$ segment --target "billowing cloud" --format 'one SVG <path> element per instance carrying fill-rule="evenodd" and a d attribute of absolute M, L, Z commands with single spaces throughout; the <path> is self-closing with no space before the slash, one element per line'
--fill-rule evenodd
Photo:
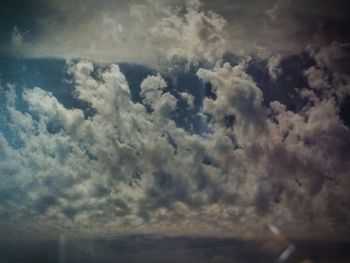
<path fill-rule="evenodd" d="M 287 236 L 298 239 L 349 239 L 350 136 L 348 111 L 350 94 L 350 34 L 345 30 L 349 25 L 346 1 L 263 0 L 259 1 L 201 0 L 64 1 L 63 0 L 22 2 L 24 11 L 19 11 L 17 4 L 5 3 L 0 13 L 0 46 L 0 208 L 0 235 L 5 237 L 42 237 L 46 239 L 65 233 L 77 237 L 88 235 L 124 235 L 148 233 L 166 235 L 194 235 L 259 239 L 265 236 L 271 226 Z M 29 57 L 30 63 L 20 63 Z"/>
<path fill-rule="evenodd" d="M 234 134 L 235 133 L 236 140 L 240 145 L 244 145 L 244 141 L 251 141 L 257 132 L 261 132 L 264 124 L 263 121 L 264 110 L 262 107 L 262 94 L 261 90 L 257 88 L 255 82 L 244 72 L 244 63 L 234 67 L 227 63 L 221 66 L 217 65 L 212 71 L 210 70 L 199 69 L 197 73 L 200 79 L 211 83 L 217 96 L 216 99 L 205 99 L 204 104 L 204 111 L 207 113 L 212 115 L 215 120 L 222 124 L 233 118 L 232 122 L 235 124 Z"/>
<path fill-rule="evenodd" d="M 342 103 L 345 97 L 350 95 L 350 80 L 349 76 L 350 70 L 348 62 L 350 54 L 350 43 L 343 43 L 333 42 L 326 46 L 319 47 L 311 46 L 309 48 L 311 56 L 315 59 L 316 65 L 306 70 L 305 74 L 308 78 L 311 87 L 322 92 L 324 96 L 326 95 L 331 96 L 335 94 Z"/>
<path fill-rule="evenodd" d="M 245 237 L 256 238 L 265 234 L 267 224 L 272 221 L 292 237 L 342 237 L 348 226 L 344 221 L 348 216 L 349 163 L 350 132 L 338 117 L 339 103 L 331 96 L 319 96 L 310 89 L 300 94 L 309 100 L 301 112 L 289 112 L 281 102 L 272 102 L 269 107 L 263 106 L 263 93 L 246 71 L 247 61 L 243 60 L 236 66 L 221 62 L 211 69 L 200 68 L 196 74 L 205 83 L 212 86 L 213 97 L 203 99 L 203 107 L 196 113 L 206 117 L 209 132 L 197 134 L 177 126 L 173 115 L 181 98 L 167 89 L 168 83 L 160 74 L 146 77 L 140 85 L 141 102 L 132 101 L 129 84 L 117 64 L 101 68 L 86 60 L 66 65 L 72 78 L 74 96 L 95 110 L 87 116 L 82 109 L 64 107 L 50 92 L 41 88 L 25 89 L 21 96 L 28 110 L 17 109 L 14 89 L 11 85 L 6 88 L 4 110 L 8 119 L 8 127 L 19 142 L 15 145 L 11 145 L 6 134 L 0 136 L 0 161 L 1 191 L 0 212 L 2 233 L 51 236 L 63 231 L 79 235 L 96 233 L 101 234 L 159 233 L 173 235 L 189 234 Z M 186 93 L 180 97 L 192 98 Z M 13 223 L 17 228 L 8 228 Z"/>
<path fill-rule="evenodd" d="M 154 36 L 152 41 L 163 43 L 163 47 L 167 48 L 169 42 L 169 48 L 166 53 L 166 59 L 171 61 L 174 60 L 184 60 L 190 63 L 197 63 L 205 61 L 216 61 L 222 56 L 225 51 L 225 42 L 223 30 L 226 23 L 225 19 L 219 15 L 211 11 L 207 12 L 199 10 L 199 6 L 194 6 L 190 4 L 186 6 L 185 14 L 182 14 L 184 10 L 179 9 L 173 14 L 162 19 L 155 24 L 151 31 Z"/>

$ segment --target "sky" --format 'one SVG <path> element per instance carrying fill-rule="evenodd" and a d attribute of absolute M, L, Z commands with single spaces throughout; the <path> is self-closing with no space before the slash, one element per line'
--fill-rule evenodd
<path fill-rule="evenodd" d="M 229 237 L 247 240 L 259 240 L 278 233 L 299 240 L 350 240 L 350 196 L 350 39 L 347 1 L 252 0 L 184 1 L 159 0 L 131 1 L 64 0 L 34 1 L 16 0 L 1 2 L 0 22 L 0 238 L 56 238 L 62 234 L 73 237 L 147 234 L 171 236 Z"/>

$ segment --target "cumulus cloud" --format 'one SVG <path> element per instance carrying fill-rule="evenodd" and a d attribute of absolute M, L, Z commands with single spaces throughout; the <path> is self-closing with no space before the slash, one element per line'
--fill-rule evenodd
<path fill-rule="evenodd" d="M 199 10 L 199 5 L 190 4 L 186 5 L 185 10 L 177 9 L 175 13 L 164 18 L 156 22 L 155 26 L 150 30 L 154 37 L 153 41 L 169 43 L 169 48 L 167 48 L 168 43 L 163 46 L 167 49 L 165 55 L 168 60 L 184 60 L 190 63 L 196 63 L 204 61 L 215 61 L 219 59 L 225 51 L 225 40 L 223 34 L 223 30 L 226 23 L 224 18 L 217 14 L 211 11 L 206 12 Z"/>
<path fill-rule="evenodd" d="M 246 71 L 246 60 L 235 66 L 221 62 L 211 69 L 200 68 L 196 74 L 202 81 L 211 85 L 215 96 L 204 99 L 200 114 L 207 116 L 209 129 L 207 134 L 195 134 L 177 126 L 172 114 L 177 108 L 178 98 L 167 89 L 168 84 L 160 74 L 146 77 L 140 85 L 141 102 L 132 102 L 129 84 L 117 65 L 100 68 L 87 60 L 67 64 L 74 84 L 73 94 L 96 111 L 87 117 L 81 109 L 67 108 L 50 93 L 41 88 L 25 89 L 21 96 L 28 107 L 27 111 L 17 109 L 14 88 L 6 90 L 6 109 L 9 129 L 18 137 L 19 143 L 16 147 L 8 143 L 6 134 L 0 134 L 0 168 L 1 186 L 0 213 L 2 233 L 12 234 L 7 222 L 17 225 L 13 233 L 48 236 L 60 232 L 68 232 L 77 234 L 106 233 L 124 234 L 149 232 L 176 235 L 186 234 L 230 236 L 255 238 L 265 234 L 266 224 L 272 222 L 289 235 L 297 237 L 322 237 L 328 234 L 335 238 L 341 237 L 348 226 L 344 221 L 349 212 L 345 205 L 348 200 L 350 132 L 338 118 L 338 103 L 332 96 L 317 97 L 312 90 L 308 91 L 309 103 L 298 113 L 289 111 L 280 102 L 272 102 L 269 107 L 262 106 L 263 94 Z M 186 93 L 181 95 L 190 101 L 191 97 Z"/>
<path fill-rule="evenodd" d="M 341 102 L 345 97 L 350 95 L 350 79 L 349 75 L 350 71 L 348 63 L 348 59 L 350 55 L 350 44 L 346 43 L 332 42 L 331 44 L 320 47 L 314 46 L 309 46 L 310 55 L 315 59 L 316 65 L 309 68 L 305 73 L 308 78 L 311 87 L 322 92 L 324 97 L 326 93 L 329 96 L 335 94 Z"/>
<path fill-rule="evenodd" d="M 209 98 L 204 100 L 204 111 L 209 114 L 211 114 L 218 123 L 223 124 L 229 118 L 234 118 L 233 122 L 235 122 L 234 133 L 237 141 L 240 145 L 244 145 L 247 140 L 249 143 L 256 134 L 261 132 L 263 127 L 264 111 L 262 104 L 262 93 L 248 74 L 246 74 L 244 68 L 246 63 L 242 63 L 234 67 L 227 63 L 222 66 L 218 65 L 212 70 L 199 69 L 197 73 L 198 77 L 203 80 L 212 84 L 217 97 L 215 100 Z"/>
<path fill-rule="evenodd" d="M 33 2 L 33 9 L 46 11 L 31 17 L 28 29 L 21 24 L 11 24 L 0 42 L 0 49 L 31 57 L 87 58 L 79 61 L 69 61 L 66 66 L 72 86 L 72 96 L 86 105 L 84 110 L 66 105 L 43 87 L 20 87 L 10 83 L 0 87 L 0 233 L 10 237 L 23 235 L 49 237 L 66 231 L 73 235 L 151 233 L 174 235 L 203 235 L 259 238 L 265 235 L 267 225 L 275 225 L 286 235 L 297 238 L 348 238 L 349 220 L 349 181 L 350 131 L 340 118 L 341 107 L 349 96 L 349 40 L 343 30 L 348 15 L 343 0 L 330 5 L 327 1 L 272 0 L 256 1 L 205 0 L 177 1 L 168 0 L 126 1 L 59 1 Z M 133 100 L 131 85 L 117 64 L 107 65 L 116 61 L 139 63 L 159 69 L 160 73 L 146 76 L 137 88 L 139 99 Z M 178 126 L 177 114 L 182 114 L 188 123 L 199 118 L 205 127 L 199 132 Z M 294 76 L 292 71 L 301 69 L 295 60 L 285 60 L 287 55 L 305 52 L 308 60 L 302 74 Z M 195 74 L 188 87 L 174 87 L 171 82 L 178 72 Z M 303 101 L 298 109 L 289 110 L 289 106 L 272 99 L 292 96 L 290 100 Z M 256 57 L 266 66 L 266 76 L 248 68 Z M 202 89 L 191 86 L 193 82 L 203 83 Z M 266 86 L 270 80 L 278 91 Z M 109 62 L 102 66 L 94 62 Z M 288 75 L 282 77 L 284 67 Z"/>

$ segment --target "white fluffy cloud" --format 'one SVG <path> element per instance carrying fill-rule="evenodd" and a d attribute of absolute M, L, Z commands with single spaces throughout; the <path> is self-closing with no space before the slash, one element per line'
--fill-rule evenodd
<path fill-rule="evenodd" d="M 208 98 L 204 100 L 204 111 L 212 115 L 215 121 L 222 124 L 227 117 L 231 116 L 235 116 L 234 134 L 239 145 L 245 145 L 246 142 L 251 142 L 257 133 L 261 133 L 264 125 L 264 110 L 262 106 L 262 92 L 256 85 L 249 75 L 245 74 L 245 62 L 233 67 L 229 63 L 225 63 L 223 66 L 218 65 L 212 70 L 199 69 L 197 73 L 198 77 L 204 81 L 211 83 L 217 96 L 216 100 Z"/>

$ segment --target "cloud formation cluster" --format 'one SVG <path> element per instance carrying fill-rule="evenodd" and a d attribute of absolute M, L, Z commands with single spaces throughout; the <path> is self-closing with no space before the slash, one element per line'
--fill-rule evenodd
<path fill-rule="evenodd" d="M 123 1 L 55 1 L 35 1 L 27 6 L 30 16 L 19 15 L 25 22 L 8 20 L 1 35 L 0 54 L 42 57 L 79 58 L 68 62 L 66 67 L 74 99 L 86 106 L 66 104 L 44 87 L 17 87 L 9 82 L 0 85 L 0 136 L 0 232 L 4 235 L 54 236 L 63 231 L 78 235 L 103 234 L 158 233 L 172 235 L 205 235 L 259 238 L 265 235 L 269 224 L 276 225 L 289 236 L 299 238 L 349 238 L 350 164 L 350 130 L 343 112 L 350 95 L 350 35 L 343 30 L 349 25 L 346 1 L 307 1 L 271 0 L 257 1 L 205 0 L 175 1 L 169 0 Z M 133 80 L 123 74 L 116 62 L 138 63 L 159 69 L 160 73 L 147 76 L 134 91 L 131 87 Z M 176 87 L 178 73 L 190 84 L 202 82 L 202 87 Z M 186 125 L 179 124 L 179 118 L 186 119 Z M 288 55 L 303 54 L 297 58 Z"/>
<path fill-rule="evenodd" d="M 350 131 L 339 118 L 339 102 L 334 97 L 318 91 L 324 84 L 313 81 L 314 67 L 305 71 L 312 88 L 299 92 L 308 102 L 300 112 L 289 112 L 284 104 L 275 101 L 263 107 L 263 93 L 247 72 L 247 61 L 243 60 L 236 66 L 220 62 L 212 69 L 198 68 L 197 77 L 212 88 L 213 96 L 204 99 L 201 111 L 197 113 L 208 125 L 208 131 L 197 134 L 177 126 L 172 114 L 178 106 L 179 98 L 167 90 L 167 82 L 160 74 L 146 77 L 140 85 L 141 102 L 132 101 L 128 82 L 116 64 L 103 69 L 86 60 L 67 64 L 74 86 L 73 94 L 94 109 L 93 114 L 87 114 L 81 109 L 65 107 L 49 92 L 41 88 L 25 89 L 21 96 L 29 110 L 19 110 L 16 104 L 16 94 L 11 86 L 7 86 L 5 110 L 9 128 L 20 143 L 15 146 L 10 144 L 4 135 L 0 135 L 0 173 L 1 179 L 0 220 L 3 233 L 12 232 L 8 226 L 16 225 L 15 231 L 26 234 L 53 235 L 58 232 L 112 234 L 144 233 L 148 232 L 175 235 L 188 234 L 230 236 L 256 238 L 266 234 L 266 223 L 274 222 L 291 236 L 304 237 L 343 237 L 348 227 L 349 210 L 347 206 L 349 181 Z M 315 57 L 320 67 L 329 57 L 316 53 Z M 191 98 L 190 94 L 183 92 L 180 97 Z M 336 83 L 332 83 L 332 90 L 337 91 Z"/>

